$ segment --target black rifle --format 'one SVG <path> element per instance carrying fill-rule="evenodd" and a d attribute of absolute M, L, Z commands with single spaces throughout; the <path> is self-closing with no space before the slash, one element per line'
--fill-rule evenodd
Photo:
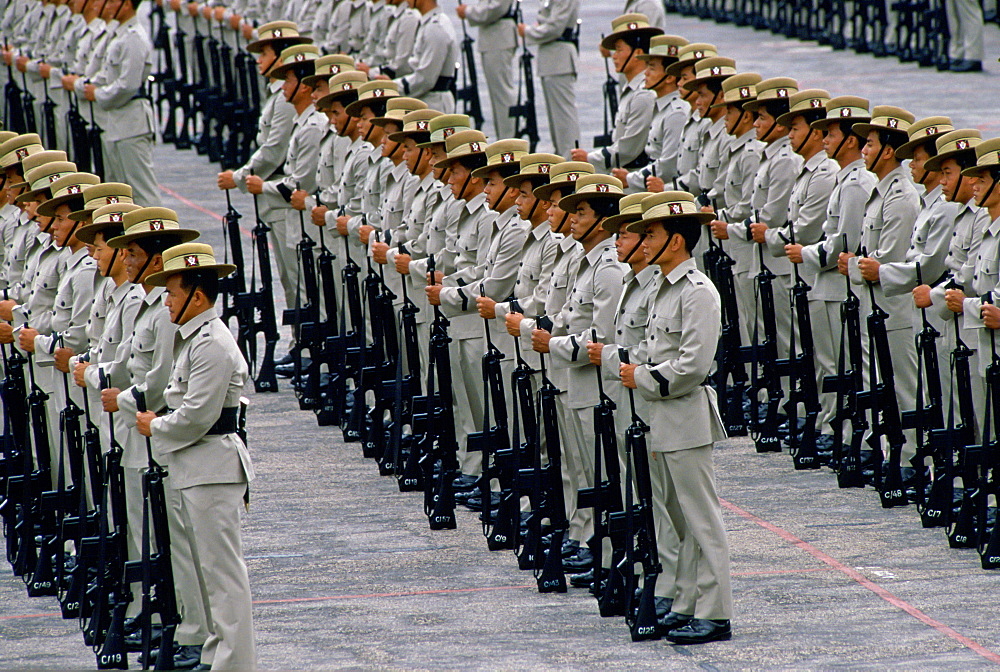
<path fill-rule="evenodd" d="M 462 86 L 456 91 L 456 100 L 461 101 L 465 112 L 473 121 L 476 128 L 482 127 L 483 115 L 479 92 L 477 72 L 475 61 L 474 39 L 467 33 L 467 23 L 463 17 L 462 22 L 463 37 L 461 46 L 462 58 L 461 68 L 462 72 Z"/>
<path fill-rule="evenodd" d="M 980 469 L 978 487 L 979 493 L 977 513 L 978 549 L 983 569 L 1000 569 L 1000 526 L 996 521 L 996 515 L 991 526 L 989 519 L 988 497 L 991 493 L 996 498 L 1000 493 L 1000 463 L 997 458 L 997 439 L 1000 428 L 1000 371 L 1000 359 L 996 354 L 995 330 L 990 329 L 991 361 L 986 370 L 986 408 L 983 428 L 982 457 L 979 463 Z M 985 298 L 983 303 L 993 303 Z"/>
<path fill-rule="evenodd" d="M 44 98 L 41 106 L 42 114 L 42 127 L 44 139 L 43 142 L 47 147 L 58 147 L 55 116 L 56 102 L 50 97 L 48 87 L 48 80 L 43 78 L 42 83 Z"/>
<path fill-rule="evenodd" d="M 174 34 L 174 47 L 177 51 L 178 65 L 178 71 L 175 79 L 176 83 L 175 96 L 177 113 L 181 116 L 179 123 L 180 129 L 173 141 L 177 149 L 189 149 L 192 145 L 192 131 L 195 121 L 194 105 L 195 95 L 195 86 L 188 66 L 186 33 L 182 29 L 179 21 Z"/>
<path fill-rule="evenodd" d="M 407 287 L 408 278 L 403 276 L 401 285 L 404 304 L 400 310 L 400 329 L 406 361 L 406 376 L 400 378 L 395 392 L 398 396 L 395 401 L 394 417 L 401 418 L 395 425 L 392 440 L 393 450 L 398 459 L 397 480 L 400 491 L 414 491 L 423 489 L 422 475 L 419 466 L 419 452 L 416 446 L 416 433 L 414 429 L 414 416 L 417 404 L 416 399 L 421 396 L 421 370 L 416 315 L 420 310 L 408 295 Z M 404 425 L 410 424 L 410 433 L 404 433 Z M 406 253 L 406 246 L 400 245 L 400 252 Z"/>
<path fill-rule="evenodd" d="M 492 498 L 492 481 L 496 478 L 502 489 L 512 494 L 509 471 L 501 468 L 503 457 L 511 448 L 507 409 L 501 364 L 505 354 L 492 342 L 490 319 L 484 318 L 484 329 L 487 348 L 481 360 L 484 392 L 484 411 L 483 430 L 468 435 L 467 452 L 482 451 L 482 474 L 479 481 L 479 492 L 483 506 L 482 515 L 483 531 L 490 551 L 514 548 L 515 522 L 510 510 L 494 512 Z M 507 496 L 508 507 L 513 504 L 514 497 Z M 485 288 L 481 282 L 480 294 L 485 297 Z M 495 423 L 491 420 L 491 406 Z M 503 491 L 500 496 L 503 502 Z"/>
<path fill-rule="evenodd" d="M 389 339 L 396 340 L 395 321 L 392 309 L 392 299 L 381 276 L 375 273 L 369 256 L 364 254 L 367 273 L 363 283 L 367 309 L 367 316 L 373 341 L 365 346 L 365 360 L 361 369 L 359 392 L 354 402 L 363 402 L 358 410 L 364 409 L 361 433 L 362 450 L 364 457 L 378 460 L 380 475 L 389 475 L 391 465 L 385 462 L 385 414 L 388 410 L 390 395 L 385 393 L 391 386 L 394 363 L 393 356 L 398 355 L 398 348 L 391 345 Z M 374 403 L 370 407 L 367 402 L 370 391 Z"/>
<path fill-rule="evenodd" d="M 21 92 L 22 103 L 27 133 L 38 133 L 38 128 L 35 107 L 36 98 L 30 91 L 27 84 L 25 72 L 21 72 L 22 83 Z"/>
<path fill-rule="evenodd" d="M 338 311 L 337 288 L 333 265 L 335 257 L 325 243 L 324 227 L 320 226 L 318 236 L 321 250 L 318 259 L 319 278 L 323 303 L 326 311 L 326 318 L 322 326 L 324 334 L 321 347 L 322 357 L 313 357 L 314 366 L 310 367 L 308 384 L 317 386 L 321 388 L 318 394 L 319 402 L 315 410 L 319 426 L 339 425 L 341 421 L 342 401 L 346 393 L 346 380 L 343 365 L 345 342 L 343 333 L 338 330 Z M 327 377 L 324 384 L 320 371 L 321 363 L 326 365 Z M 319 195 L 317 191 L 316 198 L 319 205 Z"/>
<path fill-rule="evenodd" d="M 194 16 L 193 23 L 195 33 L 192 41 L 194 58 L 192 86 L 193 100 L 192 112 L 201 117 L 201 132 L 194 144 L 198 155 L 209 155 L 212 141 L 213 125 L 218 109 L 218 97 L 213 88 L 209 65 L 209 59 L 205 52 L 207 36 L 199 30 L 199 16 Z"/>
<path fill-rule="evenodd" d="M 27 133 L 27 122 L 22 93 L 15 80 L 13 68 L 7 64 L 7 81 L 4 87 L 5 115 L 5 123 L 10 130 L 20 134 Z"/>
<path fill-rule="evenodd" d="M 239 302 L 238 297 L 246 293 L 246 280 L 245 263 L 243 254 L 240 222 L 242 215 L 233 207 L 229 190 L 225 190 L 227 209 L 222 221 L 223 235 L 224 261 L 228 263 L 231 255 L 236 269 L 234 273 L 219 281 L 220 318 L 228 325 L 230 318 L 237 318 L 237 339 L 240 350 L 246 360 L 251 361 L 249 350 L 249 335 L 252 331 L 253 314 L 247 314 L 245 302 Z"/>
<path fill-rule="evenodd" d="M 345 442 L 360 441 L 366 407 L 364 390 L 361 386 L 361 374 L 366 358 L 366 332 L 359 277 L 361 267 L 354 261 L 350 252 L 350 244 L 347 236 L 343 236 L 345 259 L 345 264 L 342 273 L 345 309 L 341 311 L 341 333 L 345 335 L 344 362 L 342 367 L 346 377 L 352 381 L 352 389 L 350 394 L 345 395 L 342 416 L 347 421 L 342 423 L 343 437 Z M 348 315 L 350 319 L 350 330 L 346 322 Z M 343 207 L 339 212 L 343 215 Z"/>
<path fill-rule="evenodd" d="M 522 535 L 520 519 L 516 527 L 515 552 L 520 570 L 537 570 L 542 568 L 544 559 L 542 535 L 542 520 L 546 512 L 543 501 L 544 493 L 538 418 L 538 409 L 531 377 L 535 372 L 522 357 L 518 338 L 514 336 L 514 342 L 517 365 L 512 373 L 512 388 L 516 397 L 512 428 L 511 470 L 515 475 L 516 480 L 512 485 L 512 495 L 515 502 L 519 502 L 521 496 L 528 496 L 531 509 Z M 502 492 L 501 509 L 508 495 Z"/>
<path fill-rule="evenodd" d="M 545 367 L 544 354 L 540 353 L 540 365 L 542 384 L 539 393 L 539 410 L 548 453 L 549 461 L 544 473 L 545 507 L 550 526 L 550 539 L 541 571 L 536 573 L 536 581 L 539 592 L 567 592 L 567 587 L 562 559 L 562 546 L 569 524 L 566 517 L 562 478 L 562 452 L 558 428 L 556 397 L 561 391 L 548 378 Z"/>
<path fill-rule="evenodd" d="M 75 94 L 67 92 L 68 109 L 66 119 L 69 132 L 69 140 L 72 151 L 73 160 L 80 172 L 91 172 L 91 150 L 87 123 L 79 110 L 79 106 Z"/>
<path fill-rule="evenodd" d="M 869 391 L 871 395 L 871 420 L 872 430 L 867 442 L 871 450 L 871 463 L 875 476 L 875 484 L 879 491 L 881 503 L 884 509 L 908 504 L 901 477 L 901 452 L 905 442 L 894 384 L 894 375 L 889 342 L 885 324 L 888 314 L 875 301 L 874 283 L 867 281 L 872 310 L 866 318 L 869 347 Z M 884 464 L 881 442 L 884 436 L 889 446 L 888 460 Z"/>
<path fill-rule="evenodd" d="M 437 390 L 436 401 L 430 411 L 430 433 L 433 437 L 433 442 L 430 446 L 431 454 L 432 478 L 427 480 L 427 491 L 430 496 L 428 515 L 430 528 L 435 530 L 456 528 L 453 482 L 458 473 L 457 451 L 458 447 L 454 422 L 449 345 L 452 340 L 448 333 L 449 321 L 444 316 L 439 307 L 435 305 L 430 344 L 430 359 L 436 373 Z M 434 264 L 432 255 L 427 266 L 430 277 L 434 279 Z"/>
<path fill-rule="evenodd" d="M 163 482 L 168 475 L 167 470 L 158 464 L 153 457 L 150 437 L 145 437 L 148 466 L 143 475 L 143 502 L 141 559 L 127 562 L 125 566 L 125 580 L 127 584 L 141 582 L 142 590 L 141 634 L 143 669 L 148 669 L 152 647 L 152 614 L 159 613 L 162 627 L 156 669 L 171 669 L 174 655 L 174 635 L 180 619 L 176 603 L 175 586 L 171 561 L 170 539 L 168 525 L 168 506 Z M 139 413 L 147 411 L 144 392 L 134 392 Z"/>
<path fill-rule="evenodd" d="M 51 489 L 52 483 L 46 404 L 49 397 L 37 384 L 34 373 L 33 357 L 29 354 L 27 361 L 31 390 L 27 397 L 35 465 L 28 478 L 25 492 L 14 531 L 18 536 L 18 553 L 13 566 L 14 573 L 24 579 L 28 587 L 28 596 L 43 595 L 56 595 L 52 577 L 39 577 L 34 574 L 39 558 L 35 540 L 44 527 L 41 517 L 42 507 L 42 493 Z"/>
<path fill-rule="evenodd" d="M 594 534 L 587 543 L 593 556 L 594 578 L 591 591 L 598 600 L 601 616 L 624 615 L 625 601 L 624 582 L 617 580 L 621 576 L 613 569 L 607 573 L 603 567 L 603 541 L 610 536 L 610 517 L 622 511 L 621 478 L 614 412 L 617 404 L 605 393 L 601 366 L 596 366 L 595 370 L 599 393 L 599 402 L 594 408 L 594 487 L 580 489 L 578 493 L 577 508 L 593 508 Z M 597 342 L 597 333 L 595 328 L 592 332 L 592 341 Z"/>
<path fill-rule="evenodd" d="M 283 325 L 295 327 L 296 333 L 296 340 L 290 352 L 294 365 L 293 387 L 299 402 L 300 410 L 313 410 L 318 403 L 318 397 L 311 396 L 310 392 L 319 392 L 315 390 L 309 390 L 305 382 L 302 358 L 303 350 L 309 349 L 310 358 L 317 358 L 321 337 L 318 321 L 319 317 L 319 289 L 313 252 L 316 243 L 306 234 L 303 211 L 298 210 L 300 240 L 296 247 L 296 290 L 294 307 L 286 308 L 283 313 Z M 303 283 L 305 294 L 303 298 Z"/>
<path fill-rule="evenodd" d="M 629 398 L 632 421 L 626 433 L 626 462 L 625 507 L 627 536 L 624 573 L 629 580 L 626 585 L 627 605 L 626 620 L 629 626 L 632 642 L 659 638 L 656 627 L 655 586 L 662 569 L 659 559 L 652 508 L 653 500 L 646 441 L 646 435 L 651 429 L 638 415 L 635 408 L 634 391 L 629 387 Z M 643 568 L 643 584 L 640 595 L 636 595 L 634 567 L 636 563 L 641 563 Z M 630 363 L 627 349 L 619 348 L 619 356 L 622 363 Z"/>
<path fill-rule="evenodd" d="M 165 19 L 162 6 L 154 6 L 151 12 L 151 17 L 157 19 L 153 41 L 153 45 L 158 54 L 158 62 L 159 70 L 151 76 L 157 85 L 157 92 L 154 107 L 160 113 L 166 103 L 167 115 L 161 129 L 161 135 L 163 143 L 175 143 L 177 136 L 176 128 L 177 122 L 177 112 L 179 105 L 177 97 L 179 83 L 174 68 L 169 28 Z"/>
<path fill-rule="evenodd" d="M 529 142 L 530 151 L 534 151 L 539 140 L 533 71 L 533 63 L 534 55 L 529 51 L 525 38 L 521 36 L 521 53 L 519 61 L 519 76 L 517 104 L 509 108 L 508 115 L 514 119 L 515 129 L 514 136 L 526 138 Z M 521 21 L 521 13 L 520 0 L 516 0 L 515 21 L 518 25 Z"/>
<path fill-rule="evenodd" d="M 952 353 L 952 395 L 957 398 L 960 421 L 960 426 L 954 426 L 954 397 L 949 412 L 948 427 L 935 442 L 935 449 L 943 448 L 943 440 L 947 440 L 947 461 L 942 476 L 948 480 L 952 488 L 955 476 L 962 476 L 962 486 L 957 510 L 948 508 L 947 533 L 950 548 L 975 548 L 977 544 L 975 513 L 975 490 L 973 485 L 977 479 L 975 460 L 978 456 L 975 439 L 977 419 L 975 413 L 972 388 L 970 360 L 974 353 L 961 338 L 961 326 L 958 312 L 954 318 L 956 333 L 956 346 Z"/>
<path fill-rule="evenodd" d="M 939 70 L 947 70 L 950 64 L 949 52 L 950 44 L 950 34 L 945 3 L 941 0 L 929 0 L 923 14 L 923 30 L 926 35 L 926 47 L 924 53 L 920 55 L 920 66 L 935 67 Z"/>
<path fill-rule="evenodd" d="M 273 284 L 270 261 L 270 252 L 267 235 L 270 230 L 260 217 L 257 195 L 253 195 L 255 226 L 251 232 L 252 242 L 255 252 L 251 258 L 251 275 L 249 291 L 243 294 L 237 294 L 235 302 L 238 307 L 238 313 L 246 314 L 249 331 L 243 337 L 247 345 L 248 360 L 251 373 L 256 372 L 254 379 L 255 391 L 259 393 L 279 391 L 274 366 L 275 349 L 279 338 L 273 295 Z M 263 335 L 265 344 L 263 355 L 258 367 L 257 356 L 257 334 Z M 260 286 L 256 285 L 258 267 L 260 274 Z"/>
<path fill-rule="evenodd" d="M 755 300 L 763 322 L 763 342 L 760 341 L 760 326 L 755 318 L 753 333 L 753 343 L 751 347 L 751 379 L 749 391 L 752 402 L 752 415 L 749 429 L 758 453 L 781 451 L 781 443 L 778 432 L 778 413 L 783 395 L 780 381 L 781 375 L 779 366 L 777 344 L 777 330 L 773 286 L 774 275 L 764 262 L 763 245 L 757 245 L 760 270 L 755 277 Z M 760 394 L 763 390 L 767 392 L 767 403 L 760 402 Z"/>
<path fill-rule="evenodd" d="M 606 78 L 602 88 L 604 97 L 603 114 L 603 134 L 594 137 L 593 147 L 597 148 L 610 146 L 613 142 L 612 129 L 618 110 L 618 81 L 612 73 L 609 67 L 607 57 L 604 61 Z M 602 34 L 602 42 L 605 35 Z"/>
<path fill-rule="evenodd" d="M 375 390 L 376 404 L 371 419 L 372 438 L 376 440 L 375 450 L 381 475 L 394 475 L 398 464 L 397 456 L 387 449 L 393 422 L 402 419 L 402 408 L 398 417 L 394 412 L 395 389 L 397 382 L 401 383 L 404 374 L 399 362 L 402 358 L 399 348 L 399 334 L 394 306 L 395 297 L 385 281 L 383 265 L 377 263 L 377 274 L 373 269 L 370 255 L 365 254 L 369 275 L 375 277 L 378 282 L 375 303 L 376 312 L 372 315 L 372 332 L 380 341 L 382 345 L 374 350 L 382 353 L 382 359 L 379 365 L 378 385 Z M 378 243 L 380 234 L 376 231 L 370 234 Z M 386 423 L 385 414 L 388 413 L 390 420 Z M 389 242 L 388 232 L 385 241 Z"/>
<path fill-rule="evenodd" d="M 850 278 L 845 275 L 846 297 L 840 306 L 841 330 L 838 357 L 838 370 L 836 375 L 824 377 L 823 392 L 836 394 L 835 413 L 831 423 L 835 433 L 831 466 L 837 471 L 839 488 L 864 487 L 861 468 L 861 448 L 864 435 L 869 426 L 865 412 L 870 395 L 864 391 L 863 357 L 860 318 L 860 301 L 852 288 Z M 852 436 L 845 449 L 844 426 L 849 420 L 852 425 Z M 846 233 L 843 237 L 844 253 L 848 252 Z"/>
<path fill-rule="evenodd" d="M 802 278 L 797 264 L 793 264 L 795 283 L 791 291 L 790 302 L 794 317 L 791 326 L 788 374 L 790 380 L 788 401 L 784 406 L 788 419 L 788 439 L 795 470 L 817 469 L 821 466 L 817 455 L 816 438 L 816 427 L 818 415 L 821 409 L 816 380 L 814 353 L 808 292 L 812 289 Z M 798 427 L 798 406 L 801 402 L 805 413 L 805 423 L 800 431 Z M 794 225 L 789 225 L 790 243 L 795 245 Z M 798 353 L 796 353 L 796 335 L 798 339 Z"/>
<path fill-rule="evenodd" d="M 103 147 L 101 137 L 104 131 L 101 127 L 96 124 L 94 113 L 94 106 L 93 101 L 89 101 L 90 125 L 88 131 L 89 144 L 92 163 L 93 168 L 93 172 L 103 179 L 105 173 L 105 169 L 103 153 Z"/>
<path fill-rule="evenodd" d="M 3 358 L 5 375 L 0 385 L 0 398 L 3 404 L 4 426 L 3 442 L 4 456 L 4 470 L 0 484 L 0 515 L 3 521 L 7 559 L 14 567 L 22 537 L 15 532 L 20 511 L 28 506 L 29 484 L 33 470 L 33 464 L 28 432 L 30 417 L 27 401 L 28 396 L 24 370 L 26 359 L 12 346 L 9 353 L 5 346 L 0 343 L 0 354 Z"/>
<path fill-rule="evenodd" d="M 210 135 L 205 142 L 208 157 L 210 162 L 222 162 L 223 154 L 223 132 L 228 123 L 227 114 L 232 112 L 232 107 L 226 102 L 223 90 L 222 59 L 220 44 L 221 40 L 216 37 L 212 30 L 212 19 L 208 17 L 205 21 L 207 28 L 207 45 L 209 70 L 206 72 L 209 85 L 204 103 L 211 115 L 211 128 L 206 118 L 203 134 L 210 131 Z"/>
<path fill-rule="evenodd" d="M 713 386 L 718 394 L 728 436 L 745 436 L 747 432 L 747 421 L 744 403 L 747 394 L 748 380 L 740 333 L 740 318 L 732 269 L 735 262 L 725 251 L 721 243 L 715 244 L 710 236 L 710 245 L 704 256 L 706 269 L 719 291 L 722 304 L 722 328 L 717 355 L 717 370 L 713 378 Z"/>
<path fill-rule="evenodd" d="M 935 527 L 943 524 L 943 509 L 951 503 L 928 500 L 928 485 L 926 458 L 933 458 L 931 435 L 934 431 L 943 429 L 943 397 L 937 352 L 936 341 L 940 334 L 928 321 L 925 308 L 921 308 L 922 330 L 914 337 L 918 359 L 916 407 L 913 411 L 904 411 L 902 415 L 903 429 L 916 429 L 916 451 L 911 463 L 916 471 L 915 486 L 918 509 L 923 527 Z M 920 263 L 916 263 L 917 286 L 923 285 Z"/>

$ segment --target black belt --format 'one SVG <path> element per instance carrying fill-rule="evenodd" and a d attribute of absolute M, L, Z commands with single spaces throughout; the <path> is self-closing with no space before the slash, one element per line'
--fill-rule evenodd
<path fill-rule="evenodd" d="M 218 420 L 206 431 L 206 435 L 219 435 L 232 434 L 237 432 L 239 407 L 224 407 Z M 174 412 L 174 409 L 167 408 L 167 414 Z"/>
<path fill-rule="evenodd" d="M 553 41 L 558 42 L 566 42 L 572 44 L 579 49 L 579 31 L 575 28 L 566 28 L 562 34 Z"/>
<path fill-rule="evenodd" d="M 630 162 L 621 167 L 628 170 L 634 170 L 649 165 L 651 162 L 650 158 L 644 149 L 637 158 Z"/>
<path fill-rule="evenodd" d="M 514 0 L 511 4 L 506 14 L 501 16 L 499 20 L 508 19 L 517 19 L 517 6 L 518 0 Z"/>
<path fill-rule="evenodd" d="M 454 76 L 450 77 L 441 76 L 437 80 L 431 90 L 433 92 L 446 92 L 453 91 L 455 80 Z"/>

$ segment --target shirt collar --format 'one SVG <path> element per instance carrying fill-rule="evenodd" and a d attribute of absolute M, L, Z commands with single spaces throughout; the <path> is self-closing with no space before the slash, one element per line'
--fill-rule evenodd
<path fill-rule="evenodd" d="M 612 248 L 614 244 L 613 238 L 608 238 L 595 245 L 596 246 L 584 255 L 589 265 L 594 266 L 600 261 L 605 252 Z"/>
<path fill-rule="evenodd" d="M 810 172 L 813 172 L 823 165 L 824 162 L 828 160 L 825 150 L 821 149 L 806 161 L 804 163 L 804 169 Z"/>
<path fill-rule="evenodd" d="M 579 245 L 578 241 L 570 235 L 565 235 L 561 240 L 560 238 L 559 244 L 560 248 L 564 253 L 569 251 L 578 247 Z"/>
<path fill-rule="evenodd" d="M 163 296 L 165 293 L 165 288 L 157 286 L 152 288 L 145 296 L 143 300 L 146 305 L 154 305 L 158 302 L 162 301 Z"/>
<path fill-rule="evenodd" d="M 483 206 L 486 202 L 486 198 L 485 193 L 481 192 L 465 203 L 465 209 L 471 214 Z"/>
<path fill-rule="evenodd" d="M 546 220 L 531 229 L 531 234 L 535 240 L 542 240 L 545 236 L 549 234 L 551 230 L 547 220 Z M 527 222 L 530 227 L 531 222 Z"/>
<path fill-rule="evenodd" d="M 126 280 L 121 285 L 115 286 L 111 293 L 112 300 L 116 303 L 120 303 L 124 298 L 134 287 L 134 285 Z M 108 281 L 113 283 L 112 279 Z"/>
<path fill-rule="evenodd" d="M 188 339 L 204 325 L 214 319 L 218 319 L 214 307 L 210 307 L 209 309 L 195 316 L 178 328 L 178 332 L 183 339 Z"/>
<path fill-rule="evenodd" d="M 662 110 L 668 108 L 675 100 L 679 100 L 679 92 L 675 90 L 657 98 L 656 101 L 656 106 L 658 110 Z"/>
<path fill-rule="evenodd" d="M 692 257 L 680 263 L 665 276 L 667 282 L 668 282 L 672 285 L 678 283 L 676 282 L 693 269 L 696 269 L 696 264 L 694 258 Z"/>
<path fill-rule="evenodd" d="M 714 138 L 725 132 L 725 117 L 721 117 L 718 121 L 712 122 L 708 129 L 709 135 Z"/>
<path fill-rule="evenodd" d="M 623 92 L 644 90 L 645 75 L 645 71 L 643 70 L 624 85 Z"/>
<path fill-rule="evenodd" d="M 933 189 L 926 191 L 921 195 L 921 199 L 925 207 L 940 200 L 943 195 L 943 185 L 937 184 Z"/>
<path fill-rule="evenodd" d="M 660 270 L 658 266 L 654 265 L 648 265 L 637 274 L 634 276 L 640 287 L 645 288 L 660 274 Z"/>
<path fill-rule="evenodd" d="M 880 180 L 876 186 L 876 188 L 879 194 L 884 197 L 886 193 L 893 183 L 898 179 L 906 179 L 904 168 L 902 165 L 893 170 Z"/>
<path fill-rule="evenodd" d="M 783 148 L 790 145 L 790 140 L 787 135 L 769 144 L 765 145 L 764 149 L 764 153 L 767 158 L 771 158 Z"/>
<path fill-rule="evenodd" d="M 837 180 L 842 181 L 849 173 L 858 168 L 865 170 L 866 168 L 863 159 L 858 159 L 839 170 L 837 176 Z"/>

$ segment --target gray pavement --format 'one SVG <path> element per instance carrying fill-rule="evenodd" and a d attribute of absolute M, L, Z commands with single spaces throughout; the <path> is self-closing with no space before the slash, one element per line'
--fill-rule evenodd
<path fill-rule="evenodd" d="M 787 455 L 756 455 L 748 439 L 727 440 L 716 447 L 716 463 L 731 548 L 736 606 L 733 641 L 684 649 L 661 642 L 631 643 L 621 619 L 600 619 L 593 599 L 578 589 L 564 595 L 538 595 L 531 573 L 519 572 L 510 552 L 487 552 L 475 514 L 461 510 L 457 531 L 430 532 L 417 494 L 399 494 L 393 480 L 379 477 L 373 463 L 362 458 L 359 444 L 344 444 L 336 428 L 318 428 L 311 413 L 299 411 L 287 384 L 278 395 L 251 395 L 250 438 L 258 475 L 243 538 L 256 602 L 254 614 L 260 664 L 267 669 L 395 669 L 585 670 L 608 669 L 977 669 L 1000 663 L 1000 631 L 997 627 L 998 575 L 981 570 L 974 552 L 948 549 L 943 530 L 921 530 L 915 509 L 881 510 L 875 491 L 839 490 L 830 472 L 795 472 Z M 874 102 L 899 104 L 919 115 L 950 112 L 959 125 L 971 124 L 996 133 L 998 123 L 990 103 L 997 90 L 995 62 L 991 74 L 953 76 L 777 38 L 773 35 L 672 16 L 669 31 L 717 44 L 743 67 L 768 75 L 797 75 L 803 85 L 870 96 Z M 63 622 L 51 597 L 31 601 L 5 563 L 0 568 L 0 668 L 87 668 L 95 662 L 73 622 Z M 216 246 L 221 245 L 221 226 L 211 213 L 223 213 L 225 200 L 214 188 L 214 168 L 195 154 L 158 146 L 156 158 L 165 201 Z M 584 57 L 579 92 L 584 138 L 600 132 L 600 89 L 604 65 L 585 45 L 594 44 L 618 8 L 588 0 L 584 5 Z M 987 53 L 997 54 L 1000 33 L 988 28 Z M 234 203 L 249 220 L 252 209 L 248 197 L 236 196 Z"/>

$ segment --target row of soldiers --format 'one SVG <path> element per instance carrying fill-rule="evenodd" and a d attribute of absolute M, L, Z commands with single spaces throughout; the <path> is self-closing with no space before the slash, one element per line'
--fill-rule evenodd
<path fill-rule="evenodd" d="M 245 400 L 241 397 L 249 369 L 232 334 L 215 312 L 220 280 L 236 268 L 216 260 L 212 246 L 196 242 L 200 231 L 182 226 L 172 209 L 135 205 L 132 187 L 80 171 L 60 150 L 45 150 L 38 135 L 0 132 L 0 235 L 3 241 L 0 341 L 4 370 L 2 387 L 4 434 L 0 500 L 8 561 L 32 597 L 57 596 L 64 618 L 79 619 L 86 644 L 96 650 L 98 669 L 128 669 L 128 652 L 140 652 L 143 667 L 251 669 L 255 662 L 249 579 L 241 550 L 240 515 L 254 472 L 245 444 Z"/>

